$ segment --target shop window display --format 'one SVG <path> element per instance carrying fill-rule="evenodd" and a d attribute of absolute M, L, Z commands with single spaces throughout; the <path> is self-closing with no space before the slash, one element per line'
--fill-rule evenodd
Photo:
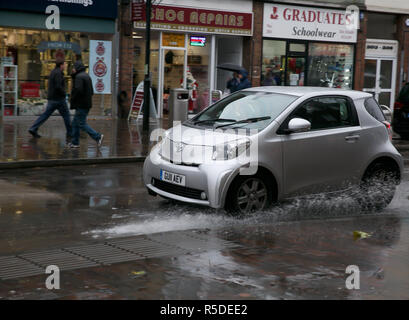
<path fill-rule="evenodd" d="M 309 48 L 308 86 L 313 86 L 352 89 L 353 69 L 354 49 L 353 45 L 318 43 L 310 43 Z"/>
<path fill-rule="evenodd" d="M 76 32 L 57 32 L 34 30 L 18 29 L 0 28 L 0 58 L 11 57 L 13 64 L 18 66 L 17 83 L 18 96 L 16 112 L 11 115 L 30 116 L 37 116 L 44 112 L 47 102 L 47 98 L 48 78 L 51 71 L 55 66 L 56 59 L 64 59 L 66 63 L 65 75 L 66 79 L 66 88 L 68 95 L 71 91 L 72 86 L 71 73 L 73 64 L 77 60 L 82 60 L 87 67 L 89 60 L 89 40 L 93 39 L 100 40 L 110 40 L 110 35 L 95 35 Z M 112 108 L 111 100 L 109 97 L 104 99 L 103 95 L 94 95 L 93 100 L 93 109 L 91 109 L 92 115 L 110 115 Z"/>
<path fill-rule="evenodd" d="M 186 80 L 186 85 L 189 92 L 189 111 L 192 113 L 197 113 L 209 106 L 209 86 L 210 44 L 210 38 L 203 47 L 188 45 L 188 55 L 187 59 L 188 65 Z"/>
<path fill-rule="evenodd" d="M 133 44 L 134 48 L 133 53 L 133 95 L 137 87 L 140 82 L 144 81 L 145 51 L 146 40 L 144 39 L 145 33 L 144 31 L 133 31 Z M 155 104 L 157 103 L 157 97 L 159 78 L 159 74 L 158 70 L 159 66 L 159 32 L 152 31 L 151 36 L 151 42 L 150 46 L 151 50 L 150 59 L 151 85 L 154 98 Z"/>
<path fill-rule="evenodd" d="M 285 81 L 284 77 L 285 73 L 286 41 L 264 40 L 263 43 L 263 60 L 262 69 L 261 86 L 281 85 L 285 85 Z"/>

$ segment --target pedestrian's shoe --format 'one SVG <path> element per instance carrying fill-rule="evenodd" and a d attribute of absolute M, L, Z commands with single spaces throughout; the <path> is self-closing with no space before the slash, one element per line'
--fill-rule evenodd
<path fill-rule="evenodd" d="M 71 143 L 72 139 L 72 137 L 68 135 L 66 137 L 66 143 L 69 144 Z"/>
<path fill-rule="evenodd" d="M 41 134 L 40 136 L 36 131 L 32 130 L 29 130 L 29 133 L 35 138 L 41 138 Z"/>
<path fill-rule="evenodd" d="M 96 142 L 98 143 L 98 147 L 101 147 L 103 142 L 104 136 L 105 135 L 101 134 L 100 139 Z"/>
<path fill-rule="evenodd" d="M 68 147 L 75 149 L 79 148 L 80 146 L 79 145 L 75 145 L 75 144 L 70 143 L 69 142 Z"/>

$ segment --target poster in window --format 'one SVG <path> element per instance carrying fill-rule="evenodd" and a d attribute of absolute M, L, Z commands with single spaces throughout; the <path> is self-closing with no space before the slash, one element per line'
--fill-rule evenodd
<path fill-rule="evenodd" d="M 94 94 L 111 94 L 112 81 L 111 72 L 112 46 L 112 42 L 110 41 L 90 40 L 90 47 L 89 70 L 89 74 L 92 80 L 93 85 L 94 89 Z"/>

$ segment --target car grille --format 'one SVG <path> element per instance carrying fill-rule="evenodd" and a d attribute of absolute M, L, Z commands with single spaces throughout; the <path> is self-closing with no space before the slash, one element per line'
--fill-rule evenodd
<path fill-rule="evenodd" d="M 153 180 L 153 185 L 157 188 L 163 191 L 180 196 L 188 198 L 201 200 L 201 194 L 203 191 L 191 188 L 175 185 L 168 182 L 164 182 L 155 178 Z"/>

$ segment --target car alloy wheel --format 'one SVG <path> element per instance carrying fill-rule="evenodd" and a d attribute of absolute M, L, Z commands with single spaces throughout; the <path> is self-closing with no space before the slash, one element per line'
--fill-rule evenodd
<path fill-rule="evenodd" d="M 268 201 L 268 189 L 264 182 L 260 178 L 256 177 L 252 177 L 243 181 L 238 188 L 236 195 L 236 199 L 237 207 L 238 211 L 242 213 L 248 213 L 265 209 L 267 205 Z"/>

